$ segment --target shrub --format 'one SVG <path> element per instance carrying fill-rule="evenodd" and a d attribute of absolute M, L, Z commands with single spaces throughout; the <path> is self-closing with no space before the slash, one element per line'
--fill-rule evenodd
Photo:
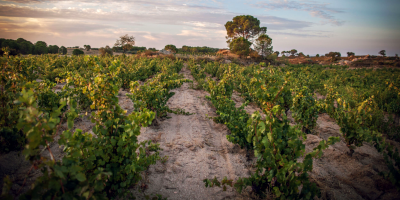
<path fill-rule="evenodd" d="M 353 52 L 347 52 L 347 55 L 348 57 L 355 56 L 355 53 Z"/>
<path fill-rule="evenodd" d="M 106 47 L 103 47 L 99 49 L 100 54 L 101 56 L 105 56 L 107 55 L 112 56 L 113 54 L 113 52 L 111 48 L 107 45 Z"/>
<path fill-rule="evenodd" d="M 150 56 L 155 55 L 154 51 L 150 50 L 146 50 L 145 52 L 144 50 L 144 54 L 147 56 Z"/>
<path fill-rule="evenodd" d="M 177 51 L 177 49 L 175 45 L 169 44 L 170 45 L 166 45 L 164 49 L 167 50 L 169 50 L 173 52 L 174 53 L 178 52 Z"/>
<path fill-rule="evenodd" d="M 74 55 L 78 56 L 79 55 L 83 55 L 84 53 L 82 50 L 78 49 L 74 49 L 72 53 Z"/>
<path fill-rule="evenodd" d="M 324 56 L 331 57 L 331 61 L 334 62 L 341 59 L 341 53 L 339 52 L 329 52 L 328 54 L 324 54 L 326 55 Z"/>

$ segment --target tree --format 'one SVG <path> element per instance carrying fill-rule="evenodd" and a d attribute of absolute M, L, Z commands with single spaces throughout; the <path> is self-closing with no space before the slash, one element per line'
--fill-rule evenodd
<path fill-rule="evenodd" d="M 22 54 L 32 54 L 34 46 L 31 42 L 26 40 L 23 38 L 18 38 L 16 41 L 18 45 L 19 52 Z"/>
<path fill-rule="evenodd" d="M 333 62 L 337 60 L 340 60 L 341 58 L 341 53 L 339 52 L 330 52 L 326 54 L 325 55 L 325 56 L 330 57 L 331 57 L 331 61 Z"/>
<path fill-rule="evenodd" d="M 355 53 L 353 52 L 347 52 L 347 56 L 350 57 L 355 55 Z"/>
<path fill-rule="evenodd" d="M 31 54 L 33 53 L 34 45 L 29 41 L 23 41 L 18 44 L 19 46 L 19 50 L 21 54 Z M 17 41 L 18 43 L 18 40 Z"/>
<path fill-rule="evenodd" d="M 383 58 L 386 54 L 386 50 L 382 50 L 378 52 L 380 53 L 379 54 L 383 56 Z"/>
<path fill-rule="evenodd" d="M 242 57 L 242 56 L 246 56 L 249 55 L 250 51 L 251 42 L 243 37 L 238 37 L 240 38 L 233 39 L 229 44 L 229 45 L 231 52 L 236 54 Z"/>
<path fill-rule="evenodd" d="M 23 38 L 19 38 L 15 41 L 18 43 L 27 42 L 25 41 L 28 41 Z"/>
<path fill-rule="evenodd" d="M 268 35 L 264 34 L 261 34 L 256 40 L 254 46 L 255 50 L 264 58 L 271 54 L 273 52 L 272 49 L 273 47 L 271 46 L 272 42 L 272 40 Z"/>
<path fill-rule="evenodd" d="M 156 48 L 148 48 L 148 50 L 155 51 L 157 51 Z"/>
<path fill-rule="evenodd" d="M 72 53 L 74 55 L 78 56 L 79 55 L 83 55 L 84 53 L 82 50 L 78 49 L 74 49 Z"/>
<path fill-rule="evenodd" d="M 169 44 L 164 47 L 165 50 L 169 50 L 174 53 L 178 52 L 177 51 L 177 49 L 175 45 Z"/>
<path fill-rule="evenodd" d="M 278 51 L 273 52 L 278 56 L 279 56 L 280 52 Z"/>
<path fill-rule="evenodd" d="M 1 41 L 0 41 L 2 46 L 1 50 L 0 55 L 2 55 L 6 53 L 8 55 L 18 55 L 19 51 L 18 52 L 19 48 L 18 44 L 15 40 L 9 39 L 5 39 Z"/>
<path fill-rule="evenodd" d="M 184 52 L 188 52 L 189 51 L 189 47 L 185 45 L 182 46 L 182 51 Z"/>
<path fill-rule="evenodd" d="M 289 51 L 292 56 L 296 56 L 295 55 L 297 52 L 297 50 L 295 49 L 293 49 Z"/>
<path fill-rule="evenodd" d="M 65 55 L 67 54 L 67 48 L 66 48 L 63 46 L 62 45 L 59 49 L 59 52 L 57 53 Z"/>
<path fill-rule="evenodd" d="M 297 54 L 299 55 L 297 56 L 301 57 L 305 57 L 304 53 L 302 52 L 301 52 Z"/>
<path fill-rule="evenodd" d="M 56 45 L 49 45 L 48 49 L 48 53 L 53 54 L 57 54 L 59 50 L 59 47 Z"/>
<path fill-rule="evenodd" d="M 1 38 L 0 39 L 0 47 L 2 47 L 1 44 L 2 46 L 2 42 L 3 42 L 7 39 Z"/>
<path fill-rule="evenodd" d="M 84 45 L 84 47 L 88 52 L 91 48 L 91 46 L 89 45 Z"/>
<path fill-rule="evenodd" d="M 129 36 L 128 34 L 125 35 L 120 37 L 120 39 L 116 41 L 116 44 L 115 42 L 114 47 L 122 47 L 123 51 L 124 54 L 126 52 L 124 51 L 131 49 L 135 43 L 135 38 L 133 36 Z"/>
<path fill-rule="evenodd" d="M 316 57 L 320 57 L 320 55 L 318 54 L 316 54 Z"/>
<path fill-rule="evenodd" d="M 19 50 L 19 46 L 17 42 L 15 40 L 9 39 L 7 39 L 2 42 L 2 47 L 8 47 L 11 53 L 12 50 L 13 51 L 17 51 Z"/>
<path fill-rule="evenodd" d="M 34 54 L 40 55 L 43 54 L 47 54 L 48 52 L 47 44 L 45 42 L 41 41 L 37 41 L 34 46 Z"/>
<path fill-rule="evenodd" d="M 260 27 L 260 21 L 256 18 L 250 15 L 240 15 L 242 16 L 237 16 L 233 18 L 233 21 L 228 21 L 225 25 L 225 26 L 227 33 L 226 39 L 228 39 L 227 43 L 229 43 L 233 40 L 242 37 L 247 40 L 251 40 L 258 35 L 265 34 L 267 29 L 266 27 Z"/>
<path fill-rule="evenodd" d="M 106 47 L 103 47 L 99 49 L 99 51 L 101 56 L 108 56 L 106 55 L 112 56 L 113 54 L 113 52 L 111 48 L 107 45 Z"/>

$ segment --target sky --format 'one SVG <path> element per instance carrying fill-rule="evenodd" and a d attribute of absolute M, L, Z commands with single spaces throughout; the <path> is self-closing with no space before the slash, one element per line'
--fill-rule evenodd
<path fill-rule="evenodd" d="M 217 48 L 227 48 L 225 23 L 240 15 L 251 15 L 260 20 L 262 26 L 267 27 L 267 33 L 273 40 L 272 44 L 274 52 L 295 49 L 307 55 L 323 54 L 333 51 L 339 52 L 343 55 L 350 51 L 358 55 L 377 55 L 380 50 L 386 50 L 386 54 L 390 56 L 400 53 L 400 0 L 296 0 L 266 0 L 262 1 L 250 0 L 105 0 L 0 0 L 0 38 L 15 39 L 22 37 L 34 43 L 38 41 L 44 41 L 49 45 L 56 45 L 65 47 L 89 45 L 93 47 L 113 46 L 116 40 L 121 36 L 127 34 L 135 37 L 136 46 L 154 47 L 161 50 L 167 44 L 174 44 L 179 48 L 184 45 L 193 46 L 207 46 Z"/>

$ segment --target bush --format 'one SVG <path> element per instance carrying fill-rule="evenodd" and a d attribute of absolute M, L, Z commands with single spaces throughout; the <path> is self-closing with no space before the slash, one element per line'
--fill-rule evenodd
<path fill-rule="evenodd" d="M 103 47 L 99 49 L 100 55 L 103 56 L 109 55 L 112 56 L 113 54 L 113 52 L 111 48 L 107 45 L 106 47 Z"/>
<path fill-rule="evenodd" d="M 257 51 L 251 51 L 249 55 L 250 57 L 257 60 L 257 59 L 261 58 L 261 57 Z"/>
<path fill-rule="evenodd" d="M 327 57 L 331 57 L 331 61 L 334 62 L 341 59 L 341 55 L 340 52 L 330 52 L 324 55 Z"/>
<path fill-rule="evenodd" d="M 83 55 L 84 53 L 82 50 L 78 49 L 74 49 L 72 53 L 74 55 L 78 56 L 79 55 Z"/>
<path fill-rule="evenodd" d="M 144 50 L 144 54 L 147 56 L 150 56 L 155 55 L 154 51 L 150 50 L 146 50 L 145 52 Z"/>
<path fill-rule="evenodd" d="M 170 50 L 171 52 L 176 53 L 177 51 L 177 49 L 175 45 L 169 44 L 170 45 L 166 45 L 164 49 L 166 50 Z"/>
<path fill-rule="evenodd" d="M 266 59 L 267 61 L 268 59 L 269 63 L 274 64 L 276 64 L 276 60 L 278 56 L 275 54 L 271 54 L 267 56 Z"/>

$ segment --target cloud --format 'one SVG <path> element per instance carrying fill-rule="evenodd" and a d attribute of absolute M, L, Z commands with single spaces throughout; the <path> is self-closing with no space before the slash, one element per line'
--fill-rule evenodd
<path fill-rule="evenodd" d="M 336 19 L 332 14 L 343 13 L 344 11 L 338 9 L 330 8 L 328 3 L 318 3 L 310 2 L 310 3 L 294 1 L 282 0 L 272 0 L 274 1 L 269 1 L 269 3 L 263 2 L 258 2 L 254 4 L 252 4 L 253 7 L 262 8 L 269 10 L 287 9 L 290 10 L 300 10 L 309 12 L 310 16 L 321 18 L 327 20 L 328 22 L 338 26 L 344 25 L 344 21 L 340 21 Z"/>
<path fill-rule="evenodd" d="M 206 35 L 200 32 L 195 31 L 191 30 L 182 30 L 181 33 L 177 34 L 178 35 L 183 36 L 187 36 L 202 37 L 206 37 Z"/>
<path fill-rule="evenodd" d="M 103 23 L 111 22 L 124 23 L 139 23 L 143 24 L 154 23 L 174 25 L 183 25 L 218 30 L 224 30 L 224 24 L 238 14 L 234 13 L 222 12 L 194 11 L 187 10 L 179 11 L 168 10 L 161 7 L 153 8 L 148 8 L 145 13 L 140 7 L 128 12 L 106 11 L 106 9 L 96 8 L 78 8 L 74 7 L 64 8 L 41 8 L 29 6 L 7 5 L 0 5 L 0 16 L 6 17 L 31 18 L 64 19 L 73 20 L 85 20 L 100 21 Z M 309 27 L 313 24 L 308 22 L 287 19 L 278 17 L 268 16 L 257 16 L 263 24 L 267 24 L 268 28 L 281 30 L 288 29 L 299 29 Z"/>
<path fill-rule="evenodd" d="M 315 32 L 312 33 L 314 34 L 308 33 L 307 33 L 295 32 L 297 33 L 289 32 L 272 31 L 268 34 L 275 35 L 285 35 L 298 37 L 309 38 L 320 38 L 329 37 L 328 35 L 320 33 L 315 34 Z M 285 39 L 287 39 L 286 36 Z"/>
<path fill-rule="evenodd" d="M 261 25 L 267 27 L 267 33 L 269 29 L 270 30 L 282 30 L 293 29 L 291 30 L 298 29 L 302 29 L 310 27 L 314 25 L 314 23 L 303 21 L 296 20 L 292 20 L 284 18 L 272 16 L 257 16 L 257 18 L 261 21 Z"/>
<path fill-rule="evenodd" d="M 15 20 L 0 18 L 0 30 L 4 32 L 11 32 L 30 33 L 34 32 L 39 33 L 49 34 L 50 33 L 58 35 L 63 34 L 76 34 L 100 30 L 111 30 L 116 27 L 108 25 L 84 22 L 71 20 L 72 21 L 64 21 L 61 23 L 55 20 L 39 19 L 32 18 Z"/>
<path fill-rule="evenodd" d="M 0 3 L 0 36 L 14 39 L 21 37 L 33 41 L 44 40 L 50 44 L 65 45 L 70 46 L 88 44 L 94 47 L 98 46 L 113 45 L 117 37 L 126 34 L 133 35 L 137 41 L 136 45 L 143 46 L 161 48 L 167 44 L 198 46 L 226 47 L 226 32 L 224 24 L 235 16 L 244 14 L 226 10 L 212 4 L 204 5 L 200 2 L 192 0 L 178 0 L 174 1 L 166 0 L 155 1 L 133 0 L 84 0 L 80 1 L 74 0 L 65 1 L 61 0 L 34 1 L 20 0 L 7 0 L 15 3 Z M 314 23 L 298 20 L 291 20 L 283 17 L 267 16 L 255 16 L 262 22 L 262 26 L 268 26 L 268 31 L 278 31 L 284 33 L 308 34 L 300 31 L 314 26 Z"/>
<path fill-rule="evenodd" d="M 159 39 L 154 37 L 150 34 L 146 35 L 143 36 L 143 37 L 149 40 L 153 41 L 157 41 Z"/>

